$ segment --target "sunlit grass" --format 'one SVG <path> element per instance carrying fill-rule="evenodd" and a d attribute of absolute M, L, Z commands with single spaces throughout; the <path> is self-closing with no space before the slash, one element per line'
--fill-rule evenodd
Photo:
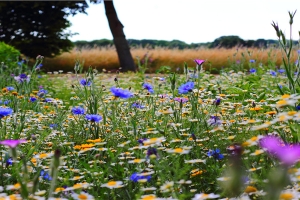
<path fill-rule="evenodd" d="M 207 70 L 214 70 L 215 73 L 224 68 L 228 68 L 232 63 L 241 62 L 245 62 L 245 68 L 247 68 L 249 60 L 255 59 L 257 63 L 269 64 L 267 63 L 272 62 L 278 67 L 282 62 L 282 55 L 279 49 L 275 48 L 261 49 L 232 48 L 232 49 L 219 48 L 211 49 L 206 48 L 192 49 L 183 49 L 185 50 L 163 48 L 159 47 L 155 48 L 145 48 L 137 47 L 131 49 L 132 56 L 137 63 L 137 57 L 143 59 L 146 54 L 148 55 L 150 62 L 148 62 L 148 72 L 153 73 L 162 66 L 171 66 L 174 71 L 178 68 L 182 68 L 184 62 L 187 62 L 189 67 L 194 67 L 195 65 L 193 59 L 200 58 L 206 60 L 204 67 Z M 78 59 L 84 62 L 85 70 L 90 66 L 98 69 L 115 70 L 119 69 L 118 58 L 114 47 L 98 47 L 96 48 L 83 48 L 79 50 L 75 48 L 71 52 L 63 54 L 55 58 L 45 60 L 45 67 L 51 71 L 56 70 L 72 71 L 76 60 Z M 291 59 L 296 60 L 297 55 L 293 54 Z"/>

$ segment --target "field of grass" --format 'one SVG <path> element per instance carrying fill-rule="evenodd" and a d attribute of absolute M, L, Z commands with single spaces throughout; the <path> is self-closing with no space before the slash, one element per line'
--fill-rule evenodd
<path fill-rule="evenodd" d="M 282 65 L 282 54 L 279 48 L 257 49 L 236 48 L 230 49 L 220 48 L 210 49 L 206 48 L 194 49 L 186 49 L 182 50 L 176 49 L 169 49 L 157 47 L 158 48 L 132 48 L 131 51 L 133 58 L 137 64 L 138 57 L 144 63 L 146 57 L 148 61 L 147 70 L 148 73 L 154 73 L 162 66 L 170 66 L 174 72 L 178 67 L 182 73 L 183 63 L 186 62 L 189 67 L 195 67 L 194 59 L 201 59 L 206 60 L 204 66 L 205 70 L 215 73 L 219 73 L 220 69 L 231 67 L 234 65 L 238 65 L 245 69 L 249 68 L 248 62 L 255 59 L 258 66 L 261 62 L 264 65 L 268 65 L 273 62 L 273 67 Z M 77 60 L 84 62 L 85 70 L 89 67 L 97 68 L 100 72 L 103 69 L 116 71 L 119 67 L 117 54 L 114 47 L 104 47 L 102 48 L 92 48 L 74 49 L 68 53 L 64 53 L 56 58 L 48 59 L 48 58 L 44 60 L 44 66 L 47 71 L 55 71 L 62 70 L 65 72 L 73 71 L 75 62 Z M 297 54 L 293 52 L 291 58 L 294 62 L 297 58 Z"/>

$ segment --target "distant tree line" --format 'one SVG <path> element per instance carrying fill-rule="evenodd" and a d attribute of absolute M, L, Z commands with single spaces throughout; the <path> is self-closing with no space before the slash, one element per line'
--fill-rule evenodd
<path fill-rule="evenodd" d="M 279 41 L 275 40 L 268 39 L 248 40 L 244 40 L 237 36 L 221 36 L 212 42 L 202 43 L 194 43 L 188 44 L 182 41 L 178 40 L 167 41 L 165 40 L 157 40 L 145 39 L 141 40 L 131 39 L 126 39 L 131 47 L 155 47 L 160 46 L 158 47 L 175 48 L 181 49 L 194 48 L 204 47 L 211 48 L 232 48 L 238 46 L 243 47 L 265 48 L 271 45 L 277 45 Z M 114 44 L 112 40 L 104 39 L 88 41 L 78 41 L 74 42 L 75 46 L 80 48 L 85 47 L 91 47 L 89 48 L 98 47 L 113 46 Z M 294 40 L 295 44 L 298 42 Z"/>

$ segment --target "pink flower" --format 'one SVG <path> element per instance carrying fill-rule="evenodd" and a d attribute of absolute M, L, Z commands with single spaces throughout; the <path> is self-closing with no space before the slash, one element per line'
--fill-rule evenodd
<path fill-rule="evenodd" d="M 298 144 L 285 144 L 281 139 L 281 138 L 273 136 L 266 136 L 260 140 L 259 145 L 263 148 L 270 154 L 274 156 L 280 160 L 284 165 L 289 166 L 293 165 L 300 160 L 300 145 Z"/>
<path fill-rule="evenodd" d="M 202 65 L 205 61 L 206 60 L 195 59 L 194 61 L 198 66 Z"/>
<path fill-rule="evenodd" d="M 13 140 L 10 139 L 6 140 L 0 141 L 0 144 L 7 146 L 11 147 L 9 148 L 14 148 L 18 145 L 22 143 L 24 143 L 27 141 L 23 139 L 17 140 Z"/>
<path fill-rule="evenodd" d="M 188 98 L 180 97 L 175 97 L 174 100 L 180 102 L 184 103 L 188 101 Z"/>

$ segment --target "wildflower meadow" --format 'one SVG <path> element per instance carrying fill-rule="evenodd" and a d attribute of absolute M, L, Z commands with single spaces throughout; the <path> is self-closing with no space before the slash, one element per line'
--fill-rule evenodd
<path fill-rule="evenodd" d="M 27 62 L 11 60 L 0 64 L 0 200 L 5 199 L 75 199 L 129 199 L 153 200 L 158 199 L 189 199 L 193 200 L 208 199 L 300 199 L 300 123 L 300 98 L 299 65 L 300 49 L 287 39 L 277 24 L 273 23 L 280 45 L 282 60 L 281 66 L 274 63 L 263 64 L 251 59 L 246 70 L 235 65 L 221 70 L 219 75 L 214 75 L 202 68 L 206 60 L 195 58 L 192 66 L 182 62 L 182 73 L 173 72 L 153 74 L 147 74 L 143 71 L 111 74 L 90 67 L 85 71 L 82 63 L 76 62 L 72 73 L 47 74 L 42 71 L 44 57 L 40 55 L 36 57 L 36 63 L 30 67 Z M 289 13 L 292 27 L 294 13 Z"/>

